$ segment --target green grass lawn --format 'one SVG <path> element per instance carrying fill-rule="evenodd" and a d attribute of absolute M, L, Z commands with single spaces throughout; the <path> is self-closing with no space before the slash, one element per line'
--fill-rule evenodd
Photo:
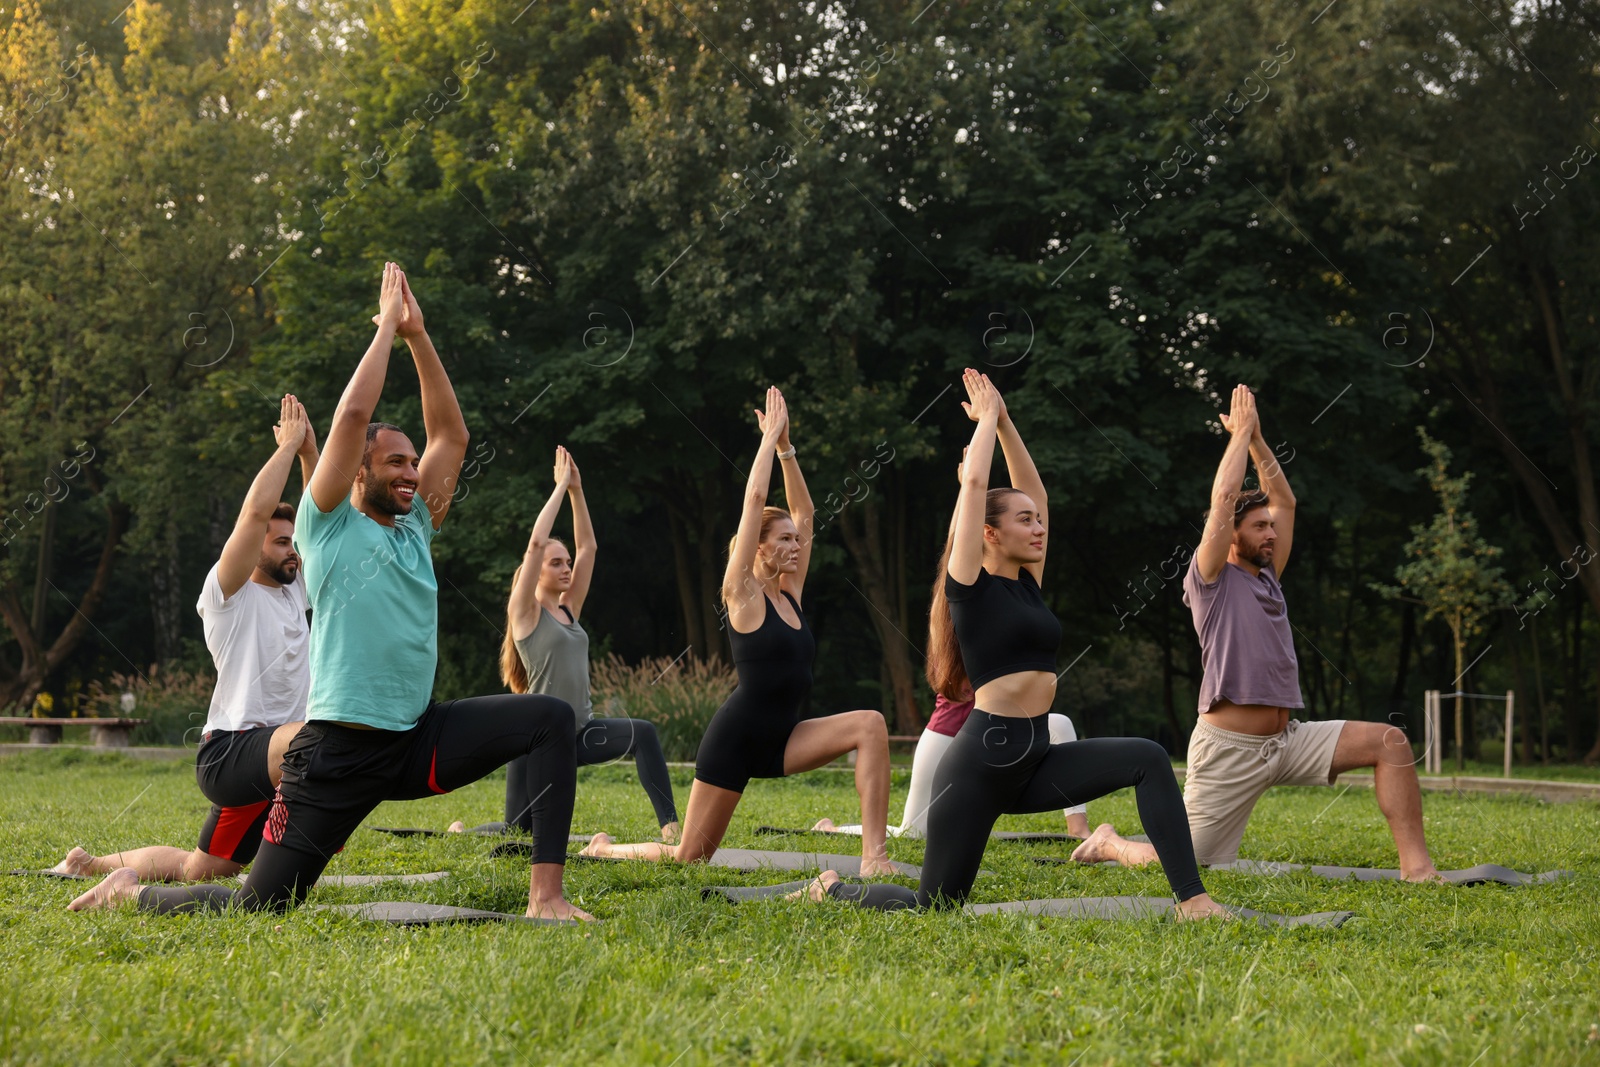
<path fill-rule="evenodd" d="M 6 1062 L 130 1064 L 519 1063 L 1056 1063 L 1554 1064 L 1600 1063 L 1600 804 L 1428 795 L 1428 836 L 1441 868 L 1491 861 L 1525 869 L 1572 868 L 1577 878 L 1549 886 L 1454 888 L 1209 874 L 1208 889 L 1227 902 L 1291 914 L 1345 908 L 1359 916 L 1341 929 L 1272 931 L 1244 923 L 1188 924 L 873 913 L 834 903 L 704 904 L 696 887 L 779 878 L 648 864 L 570 864 L 568 894 L 604 921 L 586 929 L 495 926 L 401 929 L 312 914 L 158 917 L 125 910 L 74 915 L 63 908 L 83 884 L 8 877 L 0 913 L 0 1058 Z M 0 859 L 6 867 L 52 865 L 75 843 L 95 851 L 151 843 L 191 845 L 206 807 L 188 766 L 61 751 L 0 758 Z M 484 838 L 397 838 L 359 830 L 329 872 L 452 871 L 441 883 L 314 891 L 313 903 L 405 898 L 519 912 L 526 902 L 526 861 L 490 860 Z M 1370 793 L 1283 789 L 1261 802 L 1244 843 L 1247 857 L 1392 866 L 1393 848 Z M 1060 848 L 993 843 L 976 900 L 1167 893 L 1161 873 L 1041 866 L 1028 859 Z M 852 849 L 837 839 L 756 837 L 754 826 L 856 816 L 850 776 L 829 770 L 779 782 L 754 782 L 729 835 L 730 846 Z M 575 828 L 643 838 L 654 826 L 630 765 L 581 770 Z M 495 777 L 445 798 L 383 806 L 371 821 L 436 827 L 499 817 L 503 780 Z M 1091 820 L 1138 828 L 1131 791 L 1091 804 Z M 1060 814 L 1006 819 L 1003 828 L 1056 829 Z M 894 858 L 918 863 L 920 843 L 891 842 Z M 898 771 L 891 812 L 898 816 L 907 782 Z M 688 771 L 677 771 L 680 805 L 687 796 Z"/>

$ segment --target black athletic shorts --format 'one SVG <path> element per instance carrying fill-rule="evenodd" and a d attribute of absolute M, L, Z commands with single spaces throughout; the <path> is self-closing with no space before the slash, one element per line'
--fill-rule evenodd
<path fill-rule="evenodd" d="M 268 765 L 268 751 L 275 728 L 268 727 L 239 731 L 215 731 L 204 734 L 196 759 L 197 783 L 212 805 L 199 836 L 198 848 L 207 854 L 243 865 L 252 861 L 259 847 L 274 793 Z"/>
<path fill-rule="evenodd" d="M 309 721 L 291 742 L 283 758 L 281 783 L 264 833 L 266 842 L 327 859 L 339 850 L 365 817 L 383 801 L 416 799 L 443 794 L 477 780 L 516 757 L 538 749 L 543 755 L 534 777 L 545 784 L 532 816 L 538 827 L 550 805 L 561 833 L 538 843 L 534 862 L 564 862 L 576 770 L 574 719 L 569 704 L 548 696 L 506 694 L 432 703 L 409 731 L 363 729 L 329 720 Z"/>

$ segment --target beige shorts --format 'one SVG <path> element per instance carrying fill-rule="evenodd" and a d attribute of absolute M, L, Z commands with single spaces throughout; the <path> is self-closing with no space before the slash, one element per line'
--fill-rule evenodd
<path fill-rule="evenodd" d="M 1265 737 L 1215 728 L 1201 719 L 1192 734 L 1188 750 L 1184 795 L 1197 862 L 1202 865 L 1222 864 L 1236 861 L 1247 822 L 1259 797 L 1274 785 L 1330 785 L 1334 753 L 1345 720 L 1306 722 L 1290 720 L 1285 730 Z"/>

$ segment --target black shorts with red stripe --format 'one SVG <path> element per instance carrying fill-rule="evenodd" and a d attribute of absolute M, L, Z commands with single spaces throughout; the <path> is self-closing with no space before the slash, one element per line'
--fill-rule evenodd
<path fill-rule="evenodd" d="M 205 734 L 197 754 L 196 771 L 198 785 L 213 805 L 199 835 L 198 848 L 205 853 L 243 865 L 253 860 L 259 847 L 275 791 L 267 762 L 273 726 L 240 731 L 213 731 Z"/>
<path fill-rule="evenodd" d="M 262 841 L 272 802 L 267 800 L 244 806 L 223 807 L 213 804 L 200 832 L 198 846 L 201 851 L 215 857 L 242 865 L 248 864 L 254 859 Z"/>
<path fill-rule="evenodd" d="M 310 720 L 289 745 L 282 762 L 282 780 L 265 833 L 267 842 L 326 859 L 336 853 L 366 816 L 383 801 L 418 799 L 442 794 L 477 780 L 516 757 L 538 751 L 533 780 L 541 784 L 540 810 L 549 809 L 551 822 L 569 825 L 576 763 L 572 713 L 568 703 L 549 696 L 508 694 L 431 703 L 410 731 L 364 729 L 331 720 Z M 564 862 L 566 829 L 538 843 L 536 862 Z"/>

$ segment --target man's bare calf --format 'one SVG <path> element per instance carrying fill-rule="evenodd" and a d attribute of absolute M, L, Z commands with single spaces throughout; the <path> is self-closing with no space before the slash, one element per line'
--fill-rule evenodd
<path fill-rule="evenodd" d="M 121 868 L 131 868 L 142 881 L 199 882 L 234 876 L 243 869 L 241 864 L 216 857 L 197 849 L 187 851 L 169 846 L 149 846 L 97 857 L 80 847 L 75 847 L 51 870 L 63 874 L 84 875 L 107 874 Z"/>

